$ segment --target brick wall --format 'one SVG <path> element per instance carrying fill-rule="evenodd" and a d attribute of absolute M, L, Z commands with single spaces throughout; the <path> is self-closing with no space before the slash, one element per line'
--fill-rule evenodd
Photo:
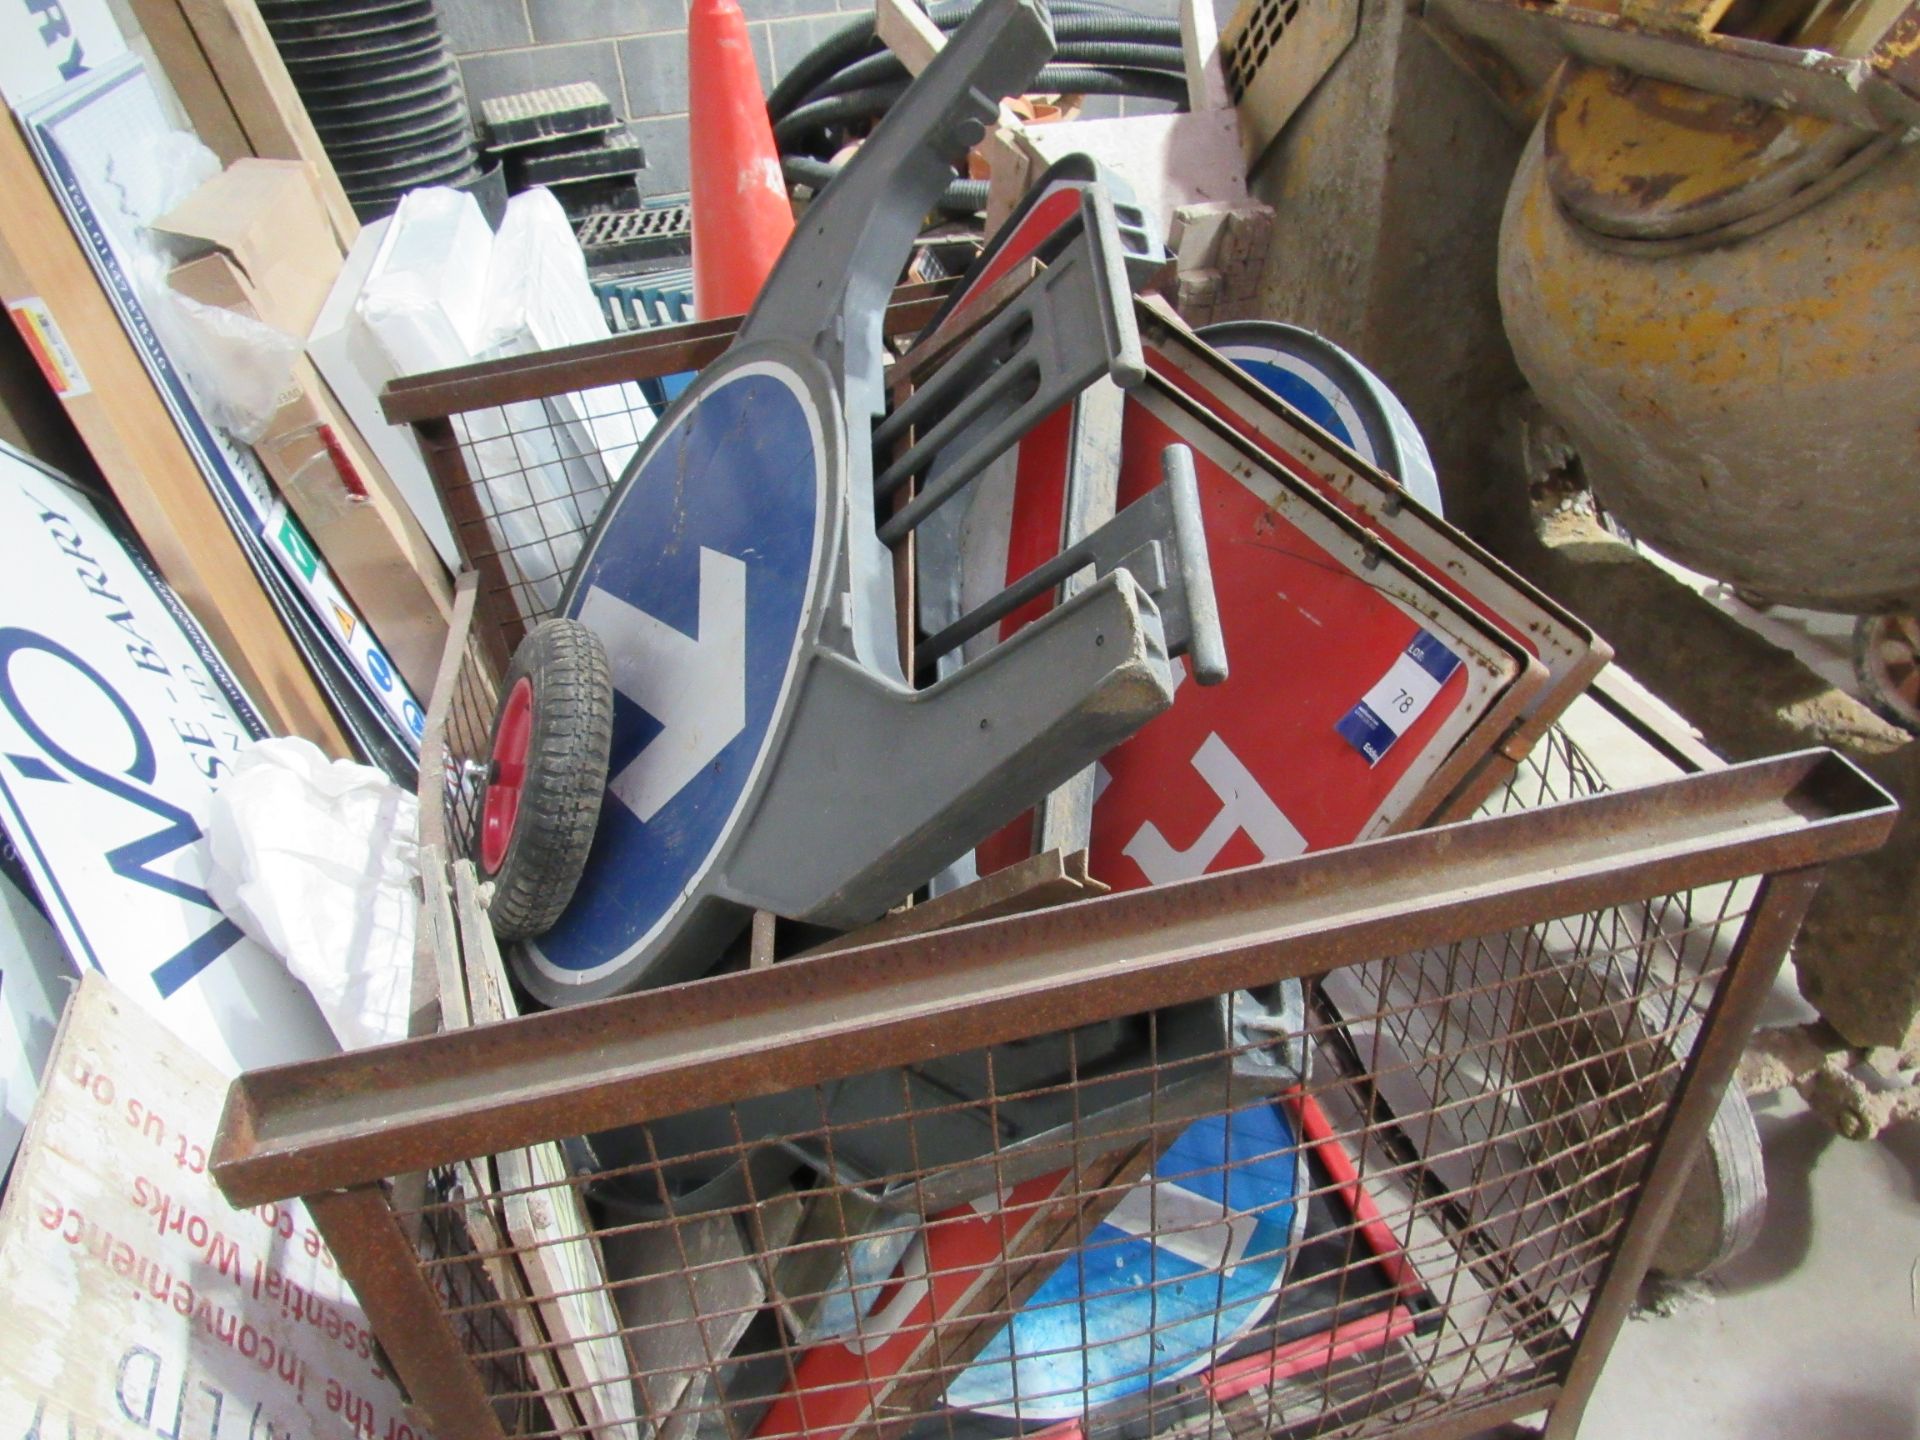
<path fill-rule="evenodd" d="M 596 81 L 628 119 L 649 160 L 641 179 L 643 194 L 666 194 L 687 189 L 686 0 L 439 0 L 440 11 L 460 64 L 471 101 L 579 80 Z M 764 92 L 794 63 L 841 24 L 870 9 L 871 0 L 796 0 L 742 0 Z M 1131 6 L 1147 13 L 1171 14 L 1174 0 L 1131 0 Z M 1089 100 L 1089 113 L 1119 113 L 1116 101 Z M 1158 106 L 1129 101 L 1126 113 L 1143 113 Z"/>

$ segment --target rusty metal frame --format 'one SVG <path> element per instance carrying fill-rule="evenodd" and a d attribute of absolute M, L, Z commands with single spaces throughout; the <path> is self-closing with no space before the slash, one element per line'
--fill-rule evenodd
<path fill-rule="evenodd" d="M 1570 1440 L 1723 1089 L 1826 863 L 1878 845 L 1897 813 L 1886 793 L 1830 751 L 1809 751 L 1630 790 L 903 939 L 323 1060 L 251 1073 L 234 1083 L 212 1156 L 215 1179 L 236 1206 L 304 1194 L 409 1389 L 447 1432 L 488 1438 L 500 1433 L 485 1392 L 436 1306 L 384 1187 L 385 1179 L 581 1130 L 604 1128 L 1057 1029 L 1461 940 L 1664 892 L 1765 874 L 1673 1100 L 1623 1231 L 1565 1357 L 1542 1370 L 1541 1385 L 1473 1413 L 1476 1425 L 1493 1425 L 1551 1405 L 1546 1440 Z M 1435 1437 L 1470 1434 L 1460 1414 L 1403 1433 Z"/>
<path fill-rule="evenodd" d="M 1595 65 L 1613 66 L 1658 79 L 1797 110 L 1870 130 L 1901 130 L 1920 123 L 1920 4 L 1912 5 L 1866 58 L 1853 59 L 1814 50 L 1713 33 L 1686 33 L 1642 27 L 1622 14 L 1545 0 L 1425 0 L 1423 14 L 1446 22 L 1465 36 L 1496 46 L 1523 31 L 1545 36 L 1567 54 Z"/>
<path fill-rule="evenodd" d="M 1830 751 L 1810 750 L 1659 784 L 1378 841 L 685 984 L 315 1061 L 254 1071 L 235 1081 L 222 1121 L 214 1161 L 221 1189 L 239 1206 L 358 1184 L 584 1130 L 605 1129 L 912 1062 L 927 1054 L 986 1046 L 1293 978 L 1667 892 L 1822 864 L 1876 847 L 1892 826 L 1896 804 L 1863 773 Z"/>
<path fill-rule="evenodd" d="M 730 316 L 620 335 L 610 339 L 446 369 L 397 380 L 384 387 L 379 402 L 388 423 L 412 425 L 426 467 L 449 513 L 463 569 L 477 571 L 483 580 L 476 631 L 494 667 L 502 671 L 525 629 L 505 599 L 512 589 L 496 548 L 472 543 L 489 532 L 451 417 L 468 411 L 548 398 L 554 395 L 697 370 L 717 359 L 731 344 L 745 317 Z M 916 334 L 936 313 L 955 282 L 946 280 L 899 286 L 883 320 L 883 335 L 890 339 Z"/>
<path fill-rule="evenodd" d="M 421 1267 L 421 1252 L 405 1221 L 423 1172 L 487 1154 L 993 1044 L 1457 942 L 1666 893 L 1762 875 L 1627 1210 L 1577 1324 L 1548 1316 L 1530 1360 L 1515 1393 L 1454 1408 L 1394 1432 L 1405 1440 L 1461 1440 L 1547 1412 L 1544 1440 L 1571 1440 L 1699 1144 L 1826 863 L 1878 846 L 1894 823 L 1893 802 L 1853 766 L 1823 750 L 1721 769 L 1688 735 L 1658 731 L 1603 682 L 1596 698 L 1676 764 L 1705 774 L 1184 882 L 921 933 L 857 936 L 779 965 L 247 1076 L 233 1086 L 212 1156 L 216 1182 L 240 1206 L 302 1194 L 409 1392 L 443 1434 L 491 1440 L 504 1435 L 494 1404 Z M 413 423 L 450 499 L 470 487 L 449 415 L 548 393 L 697 367 L 724 350 L 736 321 L 718 321 L 401 382 L 383 398 L 391 417 Z M 471 645 L 451 646 L 436 691 L 421 793 L 428 831 L 447 838 L 434 787 L 444 773 L 448 698 L 463 667 L 505 658 L 483 583 L 469 574 L 458 591 L 455 636 L 476 618 Z M 889 334 L 915 330 L 938 303 L 941 287 L 908 287 L 889 314 Z M 1028 1279 L 1014 1256 L 980 1298 L 999 1311 Z"/>

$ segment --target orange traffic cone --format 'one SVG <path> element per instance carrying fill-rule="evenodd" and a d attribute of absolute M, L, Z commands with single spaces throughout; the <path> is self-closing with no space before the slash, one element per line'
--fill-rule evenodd
<path fill-rule="evenodd" d="M 746 24 L 737 0 L 693 0 L 688 22 L 692 253 L 695 312 L 702 320 L 748 311 L 795 226 L 752 53 Z"/>

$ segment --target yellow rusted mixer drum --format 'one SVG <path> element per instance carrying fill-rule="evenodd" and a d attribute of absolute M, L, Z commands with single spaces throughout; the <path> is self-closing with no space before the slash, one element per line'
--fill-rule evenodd
<path fill-rule="evenodd" d="M 1503 220 L 1499 283 L 1505 322 L 1523 372 L 1575 442 L 1596 495 L 1636 535 L 1679 562 L 1771 600 L 1851 612 L 1914 608 L 1920 585 L 1920 143 L 1570 61 L 1520 165 Z"/>

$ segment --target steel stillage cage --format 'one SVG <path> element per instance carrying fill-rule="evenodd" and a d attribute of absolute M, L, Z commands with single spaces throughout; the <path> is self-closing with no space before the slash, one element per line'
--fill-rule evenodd
<path fill-rule="evenodd" d="M 424 1417 L 440 1435 L 797 1436 L 1467 1435 L 1549 1407 L 1548 1436 L 1569 1437 L 1824 863 L 1878 843 L 1894 813 L 1884 794 L 1831 753 L 1811 752 L 1276 863 L 835 952 L 243 1077 L 231 1093 L 213 1168 L 235 1205 L 303 1195 Z M 484 928 L 463 911 L 469 994 L 442 994 L 452 1022 L 505 1010 Z"/>
<path fill-rule="evenodd" d="M 480 577 L 464 576 L 423 753 L 422 1016 L 438 1007 L 445 1034 L 242 1077 L 231 1093 L 212 1168 L 236 1206 L 303 1196 L 427 1425 L 442 1438 L 582 1435 L 630 1440 L 1116 1440 L 1152 1436 L 1469 1436 L 1544 1410 L 1550 1440 L 1570 1437 L 1825 863 L 1877 846 L 1892 823 L 1893 803 L 1842 759 L 1812 751 L 1610 794 L 1564 731 L 1552 732 L 1483 819 L 1291 860 L 781 960 L 682 985 L 520 1018 L 467 864 L 475 758 L 485 754 L 502 652 L 590 518 L 592 487 L 565 491 L 561 450 L 516 452 L 555 486 L 518 517 L 547 527 L 524 555 L 511 525 L 513 461 L 473 478 L 476 437 L 443 418 L 702 364 L 727 343 L 727 321 L 402 385 L 387 397 L 392 418 L 415 420 Z M 496 423 L 488 440 L 547 445 L 561 423 L 550 410 Z M 910 294 L 890 314 L 896 332 L 917 329 L 932 302 Z M 618 418 L 603 396 L 568 413 Z"/>

